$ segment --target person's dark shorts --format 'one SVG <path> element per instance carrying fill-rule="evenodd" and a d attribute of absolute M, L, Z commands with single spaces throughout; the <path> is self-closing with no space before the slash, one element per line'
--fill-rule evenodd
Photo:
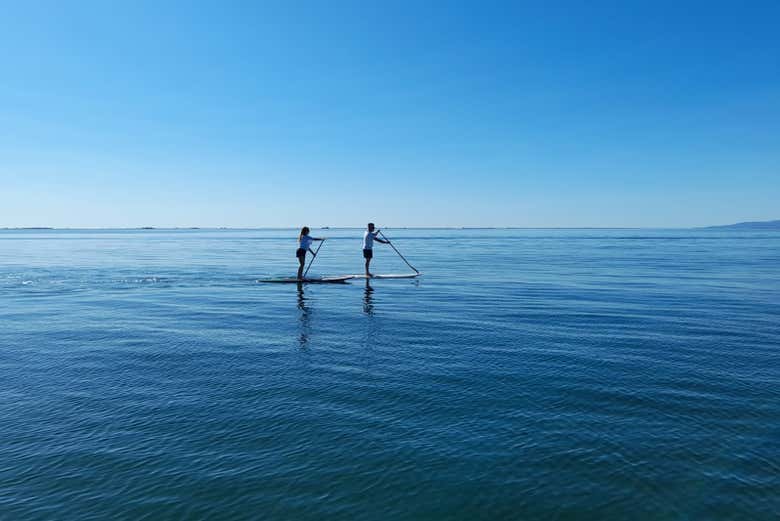
<path fill-rule="evenodd" d="M 364 259 L 372 259 L 373 255 L 372 249 L 363 249 L 363 255 Z"/>
<path fill-rule="evenodd" d="M 298 248 L 296 251 L 296 257 L 299 258 L 305 258 L 306 254 L 306 250 L 302 248 Z"/>

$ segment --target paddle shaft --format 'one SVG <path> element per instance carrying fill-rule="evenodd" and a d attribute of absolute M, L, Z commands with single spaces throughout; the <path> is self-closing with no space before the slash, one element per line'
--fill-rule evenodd
<path fill-rule="evenodd" d="M 324 238 L 318 246 L 317 250 L 315 251 L 311 260 L 303 275 L 303 278 L 305 278 L 308 272 L 318 253 L 324 242 Z"/>
<path fill-rule="evenodd" d="M 421 273 L 415 267 L 410 264 L 406 258 L 402 255 L 382 232 L 381 229 L 378 233 L 380 236 L 381 234 L 383 238 L 388 241 L 388 243 L 392 248 L 401 258 L 407 265 L 417 273 Z"/>

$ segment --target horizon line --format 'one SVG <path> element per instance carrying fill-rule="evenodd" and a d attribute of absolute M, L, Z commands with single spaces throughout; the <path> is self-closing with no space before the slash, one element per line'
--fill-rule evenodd
<path fill-rule="evenodd" d="M 17 227 L 0 227 L 0 231 L 26 231 L 65 230 L 78 230 L 101 231 L 111 230 L 132 231 L 197 230 L 298 230 L 300 226 L 169 226 L 98 227 L 89 227 L 67 226 L 62 227 L 48 226 L 21 226 Z M 382 229 L 401 229 L 420 230 L 429 229 L 452 230 L 499 230 L 522 229 L 556 229 L 571 230 L 576 229 L 585 230 L 589 229 L 596 230 L 600 229 L 611 230 L 623 229 L 627 230 L 658 229 L 695 229 L 729 227 L 734 225 L 679 226 L 388 226 L 378 227 Z M 364 229 L 366 226 L 311 226 L 312 229 Z"/>

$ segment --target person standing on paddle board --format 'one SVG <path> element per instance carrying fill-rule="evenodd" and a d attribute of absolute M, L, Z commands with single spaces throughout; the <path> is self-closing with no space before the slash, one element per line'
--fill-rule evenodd
<path fill-rule="evenodd" d="M 309 236 L 310 230 L 308 227 L 303 227 L 299 235 L 299 246 L 296 252 L 296 256 L 299 262 L 299 266 L 297 276 L 298 279 L 302 279 L 305 263 L 305 259 L 307 251 L 316 256 L 315 252 L 311 250 L 311 245 L 313 241 L 323 241 L 323 238 L 317 238 Z"/>
<path fill-rule="evenodd" d="M 390 242 L 384 239 L 378 237 L 379 230 L 375 231 L 375 227 L 374 223 L 368 223 L 367 230 L 364 234 L 363 243 L 363 256 L 365 260 L 365 273 L 368 278 L 374 276 L 370 273 L 369 268 L 373 255 L 373 242 L 376 241 L 385 244 L 389 244 Z"/>

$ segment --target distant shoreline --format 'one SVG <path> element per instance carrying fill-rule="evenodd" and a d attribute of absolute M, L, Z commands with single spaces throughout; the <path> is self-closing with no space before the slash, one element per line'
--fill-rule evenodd
<path fill-rule="evenodd" d="M 776 230 L 780 231 L 780 220 L 774 220 L 770 221 L 752 221 L 736 223 L 734 224 L 710 226 L 704 228 L 704 229 L 719 230 L 758 230 L 756 231 L 765 230 Z"/>

